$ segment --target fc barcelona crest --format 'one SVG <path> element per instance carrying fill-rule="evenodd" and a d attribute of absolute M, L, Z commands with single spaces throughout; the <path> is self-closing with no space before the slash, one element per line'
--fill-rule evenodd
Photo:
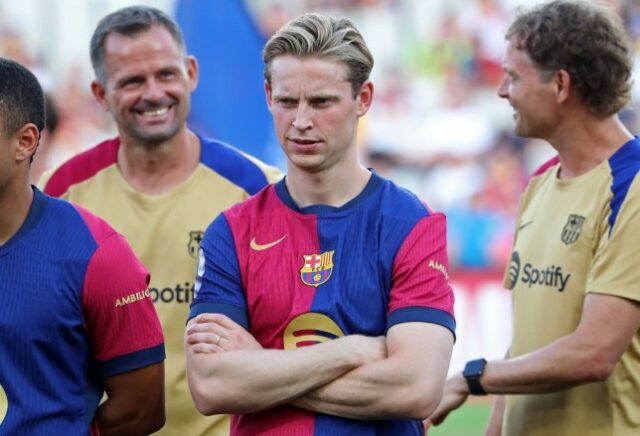
<path fill-rule="evenodd" d="M 585 217 L 577 215 L 571 214 L 569 217 L 567 222 L 562 231 L 561 239 L 564 243 L 568 245 L 574 243 L 579 239 L 585 218 Z"/>
<path fill-rule="evenodd" d="M 316 287 L 325 283 L 328 281 L 332 273 L 334 267 L 333 260 L 334 250 L 319 254 L 303 255 L 304 259 L 304 264 L 300 271 L 302 282 L 307 285 Z"/>
<path fill-rule="evenodd" d="M 198 259 L 198 254 L 201 242 L 205 233 L 201 231 L 189 231 L 189 241 L 187 247 L 189 255 L 194 259 Z"/>

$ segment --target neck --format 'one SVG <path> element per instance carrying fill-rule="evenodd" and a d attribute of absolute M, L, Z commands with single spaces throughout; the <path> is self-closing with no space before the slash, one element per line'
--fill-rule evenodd
<path fill-rule="evenodd" d="M 0 189 L 0 246 L 5 244 L 20 228 L 26 219 L 30 209 L 33 199 L 33 191 L 28 182 L 28 177 L 18 179 L 14 179 L 14 183 L 4 189 Z"/>
<path fill-rule="evenodd" d="M 300 170 L 290 164 L 285 182 L 291 196 L 298 206 L 302 208 L 319 204 L 340 207 L 356 197 L 365 187 L 371 176 L 371 172 L 358 163 L 352 172 L 337 171 L 333 168 L 316 173 L 311 173 Z"/>
<path fill-rule="evenodd" d="M 185 127 L 172 138 L 162 143 L 149 144 L 133 141 L 129 138 L 121 137 L 121 143 L 118 153 L 118 166 L 124 178 L 133 189 L 142 193 L 156 195 L 164 193 L 176 187 L 188 179 L 195 170 L 200 159 L 200 145 L 198 137 Z"/>
<path fill-rule="evenodd" d="M 633 136 L 620 121 L 617 115 L 604 118 L 596 117 L 590 114 L 568 118 L 572 121 L 559 129 L 548 140 L 558 152 L 560 159 L 560 179 L 567 179 L 573 178 L 586 173 L 611 157 L 620 147 L 633 138 Z"/>

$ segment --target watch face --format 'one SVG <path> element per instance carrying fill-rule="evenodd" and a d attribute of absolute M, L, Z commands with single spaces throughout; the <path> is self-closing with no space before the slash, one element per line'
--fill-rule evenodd
<path fill-rule="evenodd" d="M 482 359 L 475 359 L 477 360 L 469 361 L 466 365 L 463 374 L 465 376 L 477 376 L 481 375 L 484 369 L 485 363 L 486 365 L 486 360 Z"/>

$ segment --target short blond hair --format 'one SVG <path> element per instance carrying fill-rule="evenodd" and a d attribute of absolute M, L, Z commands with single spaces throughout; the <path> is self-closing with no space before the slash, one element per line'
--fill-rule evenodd
<path fill-rule="evenodd" d="M 374 63 L 373 58 L 361 34 L 351 21 L 342 17 L 334 17 L 313 13 L 307 13 L 287 23 L 270 38 L 263 50 L 264 74 L 265 80 L 271 85 L 271 63 L 275 57 L 286 55 L 293 55 L 301 58 L 314 56 L 323 57 L 344 63 L 347 67 L 348 73 L 346 80 L 351 83 L 354 97 L 357 95 L 363 83 L 368 79 Z"/>

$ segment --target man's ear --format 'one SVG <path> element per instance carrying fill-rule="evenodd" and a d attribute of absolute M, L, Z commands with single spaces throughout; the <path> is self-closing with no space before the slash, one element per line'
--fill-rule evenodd
<path fill-rule="evenodd" d="M 568 100 L 571 94 L 571 77 L 567 71 L 563 69 L 559 69 L 555 74 L 553 78 L 555 84 L 555 88 L 557 96 L 557 102 L 562 103 Z"/>
<path fill-rule="evenodd" d="M 371 106 L 373 100 L 374 90 L 373 84 L 370 80 L 366 80 L 362 85 L 356 98 L 358 99 L 358 109 L 357 114 L 359 118 L 366 114 Z"/>
<path fill-rule="evenodd" d="M 91 90 L 93 95 L 96 100 L 105 111 L 109 111 L 109 107 L 106 98 L 106 88 L 97 80 L 91 81 Z"/>
<path fill-rule="evenodd" d="M 190 82 L 190 87 L 192 93 L 197 87 L 198 82 L 199 78 L 199 66 L 197 60 L 193 55 L 188 55 L 186 61 L 187 74 Z"/>
<path fill-rule="evenodd" d="M 13 137 L 16 145 L 15 152 L 15 157 L 16 161 L 30 160 L 35 153 L 40 139 L 40 133 L 37 127 L 32 123 L 27 123 L 14 134 Z"/>
<path fill-rule="evenodd" d="M 266 102 L 269 109 L 270 111 L 272 106 L 272 101 L 271 88 L 269 83 L 266 79 L 264 82 L 265 95 L 266 97 Z"/>

